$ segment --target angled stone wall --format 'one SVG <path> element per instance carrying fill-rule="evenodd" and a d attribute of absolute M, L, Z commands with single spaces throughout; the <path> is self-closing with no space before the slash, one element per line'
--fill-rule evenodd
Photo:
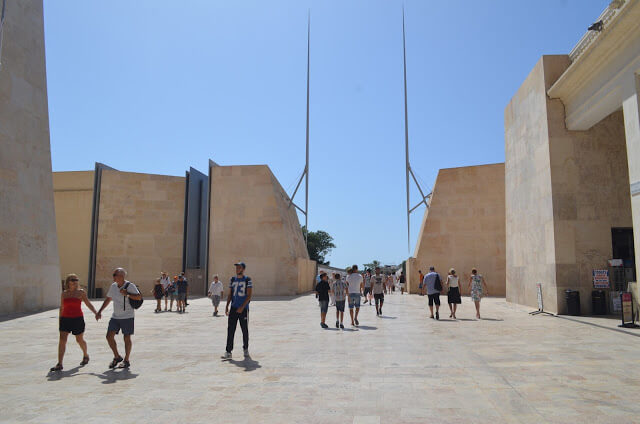
<path fill-rule="evenodd" d="M 289 198 L 269 168 L 263 164 L 255 166 L 215 166 L 211 168 L 210 209 L 209 281 L 213 274 L 219 274 L 226 286 L 229 279 L 234 273 L 233 263 L 242 260 L 247 264 L 247 274 L 254 279 L 254 295 L 291 295 L 308 291 L 312 288 L 315 270 L 314 261 L 309 260 L 296 212 L 294 207 L 289 207 Z"/>
<path fill-rule="evenodd" d="M 60 299 L 60 276 L 54 210 L 51 170 L 43 14 L 43 5 L 41 0 L 6 1 L 5 19 L 2 37 L 2 50 L 0 74 L 0 273 L 2 277 L 0 303 L 0 314 L 35 311 L 58 306 Z"/>
<path fill-rule="evenodd" d="M 409 280 L 411 292 L 416 292 L 418 281 L 418 269 L 426 273 L 432 264 L 444 278 L 450 268 L 455 268 L 461 279 L 461 289 L 463 294 L 468 294 L 467 285 L 471 269 L 475 267 L 486 279 L 491 296 L 505 296 L 505 195 L 504 164 L 493 164 L 440 170 L 435 183 L 429 209 L 425 211 L 421 229 L 413 258 L 407 262 L 407 276 Z"/>

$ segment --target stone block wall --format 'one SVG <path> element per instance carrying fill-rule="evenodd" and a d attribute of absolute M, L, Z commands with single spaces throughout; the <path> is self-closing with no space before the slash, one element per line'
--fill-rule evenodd
<path fill-rule="evenodd" d="M 0 314 L 36 311 L 59 306 L 60 297 L 60 275 L 52 184 L 44 36 L 43 9 L 42 0 L 6 1 L 5 22 L 3 28 L 0 76 L 0 273 L 2 277 L 0 303 Z"/>
<path fill-rule="evenodd" d="M 258 296 L 285 295 L 293 295 L 308 290 L 305 281 L 307 273 L 313 279 L 310 262 L 294 206 L 289 207 L 289 199 L 277 180 L 268 167 L 264 165 L 255 166 L 216 166 L 211 168 L 210 209 L 209 282 L 213 274 L 219 274 L 226 287 L 235 270 L 233 264 L 240 259 L 247 264 L 246 274 L 252 277 L 254 284 L 254 294 Z"/>
<path fill-rule="evenodd" d="M 145 296 L 149 296 L 155 280 L 163 270 L 174 276 L 181 271 L 184 227 L 184 212 L 185 178 L 181 177 L 123 172 L 112 170 L 104 170 L 102 174 L 101 194 L 99 212 L 96 269 L 96 288 L 102 287 L 103 295 L 112 282 L 112 270 L 119 266 L 123 267 L 129 272 L 127 278 L 140 286 Z"/>
<path fill-rule="evenodd" d="M 440 274 L 445 278 L 450 268 L 455 268 L 461 280 L 461 292 L 468 295 L 467 284 L 471 269 L 475 267 L 486 279 L 490 295 L 497 296 L 505 296 L 505 221 L 504 164 L 465 167 L 440 170 L 435 183 L 429 209 L 425 211 L 420 233 L 413 258 L 407 265 L 407 275 L 410 281 L 410 292 L 417 292 L 418 270 L 428 273 L 429 266 L 433 265 Z"/>
<path fill-rule="evenodd" d="M 80 171 L 76 172 L 53 172 L 53 180 L 58 248 L 60 259 L 60 278 L 64 279 L 69 273 L 76 273 L 80 279 L 80 286 L 86 290 L 88 286 L 89 257 L 91 238 L 94 177 L 94 171 Z"/>

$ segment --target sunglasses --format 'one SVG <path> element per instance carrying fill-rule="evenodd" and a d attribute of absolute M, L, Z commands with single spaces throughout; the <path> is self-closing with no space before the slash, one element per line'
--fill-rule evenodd
<path fill-rule="evenodd" d="M 68 281 L 77 282 L 80 280 L 76 278 L 77 279 L 71 279 Z"/>
<path fill-rule="evenodd" d="M 113 275 L 113 277 L 117 276 L 117 273 L 113 273 L 112 277 Z"/>

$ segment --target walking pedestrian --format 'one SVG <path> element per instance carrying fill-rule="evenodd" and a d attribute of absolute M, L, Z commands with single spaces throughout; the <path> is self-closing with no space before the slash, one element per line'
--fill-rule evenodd
<path fill-rule="evenodd" d="M 419 270 L 419 287 L 418 285 L 419 290 L 419 294 L 420 296 L 424 296 L 424 287 L 423 282 L 424 276 L 421 270 Z"/>
<path fill-rule="evenodd" d="M 321 321 L 321 327 L 324 329 L 328 328 L 325 322 L 328 309 L 329 299 L 329 295 L 330 287 L 328 281 L 328 277 L 326 273 L 321 273 L 321 280 L 316 286 L 316 294 L 317 292 L 320 307 Z"/>
<path fill-rule="evenodd" d="M 370 305 L 372 304 L 370 296 L 371 290 L 371 274 L 370 270 L 367 270 L 364 275 L 364 289 L 363 293 L 364 299 L 364 303 L 369 303 Z"/>
<path fill-rule="evenodd" d="M 58 361 L 56 365 L 49 370 L 54 372 L 63 370 L 63 359 L 66 349 L 66 345 L 69 333 L 73 334 L 83 353 L 83 358 L 80 364 L 82 366 L 86 365 L 89 361 L 89 357 L 87 349 L 87 344 L 83 337 L 85 329 L 85 323 L 81 305 L 83 301 L 87 307 L 93 312 L 97 320 L 97 311 L 90 302 L 85 291 L 79 288 L 79 277 L 75 274 L 70 274 L 65 278 L 64 290 L 61 295 L 59 315 L 59 330 Z"/>
<path fill-rule="evenodd" d="M 358 318 L 361 300 L 361 292 L 362 294 L 364 284 L 362 275 L 358 273 L 358 265 L 353 265 L 350 273 L 347 278 L 347 282 L 349 291 L 349 310 L 352 322 L 352 326 L 358 326 L 359 324 Z M 355 310 L 355 318 L 354 315 L 354 308 Z"/>
<path fill-rule="evenodd" d="M 375 273 L 372 277 L 373 294 L 375 302 L 376 308 L 376 312 L 377 316 L 382 316 L 382 308 L 384 301 L 384 288 L 386 277 L 380 273 L 380 267 L 375 267 Z"/>
<path fill-rule="evenodd" d="M 399 277 L 398 284 L 401 291 L 401 295 L 404 294 L 405 286 L 405 277 L 403 272 L 402 271 Z"/>
<path fill-rule="evenodd" d="M 218 316 L 218 309 L 222 294 L 224 290 L 223 285 L 221 281 L 219 281 L 219 277 L 216 273 L 213 278 L 213 280 L 210 285 L 208 292 L 208 296 L 211 298 L 214 309 L 213 316 Z"/>
<path fill-rule="evenodd" d="M 189 305 L 188 300 L 188 290 L 184 292 L 183 311 L 181 312 L 184 312 L 184 308 Z M 188 287 L 188 280 L 186 277 L 184 272 L 181 272 L 180 275 L 185 282 Z"/>
<path fill-rule="evenodd" d="M 335 277 L 335 281 L 332 287 L 331 291 L 335 299 L 336 311 L 336 328 L 344 329 L 343 321 L 345 306 L 345 301 L 348 296 L 348 286 L 346 282 L 342 278 L 340 274 L 336 273 L 334 277 Z"/>
<path fill-rule="evenodd" d="M 471 270 L 471 275 L 469 279 L 468 285 L 471 293 L 471 298 L 474 302 L 476 310 L 476 318 L 480 320 L 480 304 L 482 297 L 488 295 L 488 289 L 485 280 L 483 276 L 478 274 L 476 267 Z"/>
<path fill-rule="evenodd" d="M 167 291 L 168 291 L 170 299 L 170 304 L 169 311 L 171 312 L 173 307 L 174 301 L 176 302 L 176 306 L 178 305 L 177 284 L 178 280 L 178 276 L 174 276 L 173 280 L 168 287 Z"/>
<path fill-rule="evenodd" d="M 132 349 L 132 342 L 131 337 L 134 333 L 134 326 L 135 310 L 129 300 L 141 300 L 142 297 L 136 285 L 126 280 L 126 270 L 122 268 L 116 268 L 113 273 L 113 282 L 108 291 L 104 301 L 96 316 L 99 321 L 102 312 L 113 300 L 113 311 L 112 316 L 109 322 L 106 336 L 109 346 L 114 354 L 114 358 L 108 368 L 114 368 L 122 361 L 121 368 L 130 368 L 130 356 Z M 125 347 L 125 356 L 123 359 L 118 352 L 115 336 L 122 330 Z"/>
<path fill-rule="evenodd" d="M 457 305 L 461 304 L 461 299 L 459 287 L 459 278 L 456 273 L 455 269 L 451 268 L 447 277 L 446 285 L 448 290 L 447 293 L 448 304 L 450 309 L 450 318 L 457 319 L 456 315 Z"/>
<path fill-rule="evenodd" d="M 423 284 L 426 286 L 426 291 L 428 298 L 428 303 L 430 311 L 430 318 L 434 318 L 433 306 L 435 303 L 435 319 L 439 321 L 440 294 L 442 287 L 441 280 L 439 274 L 435 272 L 435 268 L 431 265 L 430 272 L 426 275 L 425 275 Z"/>
<path fill-rule="evenodd" d="M 252 295 L 252 288 L 253 286 L 251 278 L 243 274 L 246 268 L 245 262 L 239 262 L 234 264 L 236 271 L 236 276 L 232 277 L 230 281 L 229 292 L 226 305 L 226 314 L 228 317 L 228 329 L 226 349 L 223 359 L 231 359 L 236 328 L 239 320 L 243 336 L 243 349 L 245 357 L 249 357 L 249 340 L 248 319 L 249 305 Z"/>
<path fill-rule="evenodd" d="M 188 282 L 181 273 L 178 279 L 178 281 L 176 285 L 177 289 L 177 294 L 178 302 L 177 300 L 178 309 L 178 313 L 184 313 L 185 311 L 187 294 L 188 292 Z"/>
<path fill-rule="evenodd" d="M 164 302 L 165 304 L 164 311 L 167 311 L 167 304 L 169 299 L 169 295 L 168 288 L 169 287 L 171 283 L 171 279 L 170 278 L 165 271 L 161 271 L 161 282 L 163 287 L 164 293 Z"/>
<path fill-rule="evenodd" d="M 154 312 L 157 313 L 161 312 L 161 302 L 164 295 L 164 291 L 163 286 L 161 280 L 161 278 L 157 278 L 155 282 L 154 286 L 151 292 L 157 302 L 157 304 L 156 308 Z"/>

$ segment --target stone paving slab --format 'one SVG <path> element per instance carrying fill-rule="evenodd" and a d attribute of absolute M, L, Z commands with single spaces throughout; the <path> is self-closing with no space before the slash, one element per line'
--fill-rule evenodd
<path fill-rule="evenodd" d="M 321 330 L 319 326 L 319 311 L 313 295 L 252 302 L 250 315 L 251 359 L 243 360 L 239 327 L 233 361 L 221 361 L 226 337 L 226 318 L 212 318 L 209 299 L 191 299 L 187 314 L 153 313 L 154 303 L 150 299 L 137 314 L 131 370 L 108 370 L 111 354 L 104 338 L 111 306 L 100 323 L 87 318 L 86 338 L 92 362 L 80 368 L 81 352 L 70 336 L 63 372 L 52 376 L 47 370 L 56 363 L 57 339 L 57 310 L 0 321 L 0 422 L 52 423 L 57 422 L 110 423 L 148 422 L 159 423 L 386 423 L 640 423 L 640 332 L 615 332 L 615 321 L 571 320 L 549 316 L 528 316 L 528 310 L 494 297 L 483 300 L 483 320 L 475 320 L 473 304 L 465 297 L 457 321 L 428 319 L 425 297 L 394 294 L 386 298 L 383 318 L 376 317 L 374 308 L 363 305 L 359 328 Z M 330 307 L 328 324 L 334 324 L 335 309 Z"/>

